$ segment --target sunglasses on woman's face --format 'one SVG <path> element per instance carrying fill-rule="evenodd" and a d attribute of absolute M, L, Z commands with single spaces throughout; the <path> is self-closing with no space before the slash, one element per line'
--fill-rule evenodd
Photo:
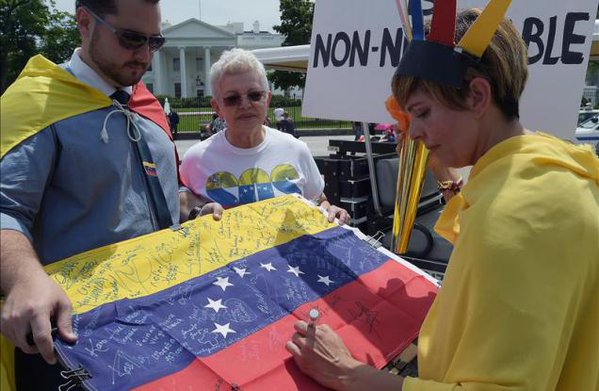
<path fill-rule="evenodd" d="M 233 106 L 237 106 L 241 104 L 242 99 L 244 95 L 235 94 L 237 95 L 232 95 L 222 98 L 224 105 L 229 107 Z M 250 92 L 245 95 L 250 102 L 260 102 L 265 95 L 265 91 L 256 91 L 254 92 Z"/>
<path fill-rule="evenodd" d="M 152 52 L 159 50 L 167 40 L 161 35 L 146 36 L 146 35 L 130 30 L 117 28 L 113 26 L 97 15 L 87 7 L 82 7 L 88 12 L 98 21 L 106 26 L 117 36 L 119 43 L 124 49 L 131 50 L 136 50 L 141 48 L 147 44 Z"/>

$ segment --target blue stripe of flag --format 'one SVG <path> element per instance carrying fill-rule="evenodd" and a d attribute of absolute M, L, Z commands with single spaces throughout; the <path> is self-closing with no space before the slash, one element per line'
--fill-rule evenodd
<path fill-rule="evenodd" d="M 93 386 L 102 390 L 132 388 L 185 368 L 194 358 L 209 356 L 277 321 L 307 302 L 315 300 L 355 280 L 361 275 L 377 268 L 388 261 L 388 257 L 372 248 L 349 231 L 338 226 L 315 235 L 306 235 L 283 245 L 266 250 L 232 263 L 225 267 L 147 297 L 109 303 L 74 317 L 74 326 L 80 340 L 74 347 L 58 342 L 57 348 L 72 368 L 82 364 L 95 376 L 90 381 Z"/>

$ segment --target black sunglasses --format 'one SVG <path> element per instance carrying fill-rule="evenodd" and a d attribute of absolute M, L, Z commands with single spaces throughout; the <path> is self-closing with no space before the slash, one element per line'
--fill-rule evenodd
<path fill-rule="evenodd" d="M 93 16 L 98 21 L 102 23 L 110 29 L 117 37 L 121 46 L 128 50 L 136 50 L 141 48 L 147 43 L 151 51 L 154 52 L 160 49 L 166 41 L 165 37 L 158 35 L 147 36 L 143 34 L 131 30 L 116 28 L 97 15 L 87 7 L 82 7 Z"/>
<path fill-rule="evenodd" d="M 237 95 L 233 95 L 222 98 L 224 105 L 229 107 L 233 106 L 237 106 L 241 103 L 243 95 Z M 253 92 L 250 92 L 245 95 L 250 102 L 259 102 L 263 99 L 265 95 L 265 91 L 257 91 Z"/>

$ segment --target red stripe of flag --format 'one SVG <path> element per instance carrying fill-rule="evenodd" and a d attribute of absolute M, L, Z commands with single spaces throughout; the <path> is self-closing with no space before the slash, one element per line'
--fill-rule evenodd
<path fill-rule="evenodd" d="M 206 358 L 194 360 L 189 366 L 175 373 L 140 387 L 135 390 L 188 390 L 191 384 L 200 384 L 207 389 L 238 386 L 244 390 L 286 390 L 322 390 L 325 389 L 300 372 L 284 346 L 294 332 L 293 325 L 299 319 L 307 319 L 308 310 L 319 307 L 322 315 L 321 322 L 329 325 L 340 334 L 356 358 L 380 368 L 402 351 L 416 338 L 421 324 L 435 296 L 437 289 L 433 283 L 393 260 L 389 260 L 379 268 L 362 276 L 358 279 L 318 300 L 302 305 L 292 314 L 287 316 L 221 351 Z"/>

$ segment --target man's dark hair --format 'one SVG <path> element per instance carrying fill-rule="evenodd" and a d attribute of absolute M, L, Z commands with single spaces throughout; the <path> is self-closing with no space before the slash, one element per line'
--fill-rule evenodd
<path fill-rule="evenodd" d="M 114 0 L 76 0 L 76 9 L 83 6 L 88 8 L 100 17 L 104 17 L 106 15 L 116 15 L 118 11 L 117 7 Z M 154 4 L 158 3 L 161 0 L 145 0 L 146 2 Z"/>

